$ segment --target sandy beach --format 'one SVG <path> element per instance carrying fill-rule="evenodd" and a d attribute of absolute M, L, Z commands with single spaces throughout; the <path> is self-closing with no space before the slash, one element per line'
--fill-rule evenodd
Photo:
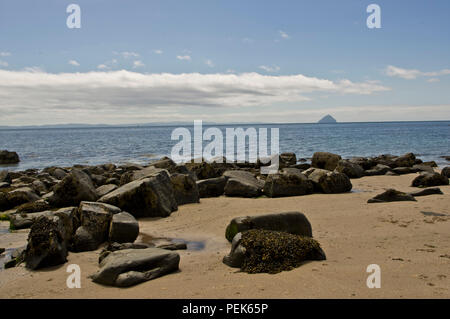
<path fill-rule="evenodd" d="M 137 242 L 144 240 L 149 236 L 176 238 L 188 241 L 188 249 L 178 251 L 181 257 L 180 268 L 178 272 L 128 288 L 107 287 L 94 283 L 88 277 L 98 269 L 97 261 L 100 249 L 96 251 L 69 254 L 67 264 L 32 272 L 21 266 L 0 271 L 0 298 L 240 298 L 450 298 L 450 186 L 439 186 L 445 195 L 417 196 L 417 202 L 399 202 L 368 204 L 367 200 L 389 188 L 410 192 L 418 189 L 409 186 L 418 173 L 398 176 L 373 176 L 352 180 L 353 188 L 351 193 L 339 194 L 319 194 L 282 198 L 262 198 L 250 199 L 225 197 L 211 198 L 202 198 L 200 203 L 181 206 L 167 218 L 145 218 L 139 220 L 140 232 Z M 223 234 L 227 225 L 233 217 L 300 210 L 311 221 L 314 238 L 319 241 L 327 257 L 327 261 L 310 261 L 291 271 L 285 271 L 274 275 L 243 273 L 222 263 L 222 257 L 230 252 L 230 245 Z M 0 247 L 9 248 L 26 244 L 27 230 L 22 230 L 15 233 L 0 235 Z M 78 264 L 81 268 L 81 289 L 70 289 L 65 285 L 68 274 L 65 270 L 69 264 Z M 367 274 L 366 269 L 369 264 L 378 264 L 381 268 L 381 289 L 369 289 L 366 284 Z"/>

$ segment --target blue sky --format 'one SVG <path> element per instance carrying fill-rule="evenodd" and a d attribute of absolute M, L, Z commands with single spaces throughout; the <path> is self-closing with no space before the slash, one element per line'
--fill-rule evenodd
<path fill-rule="evenodd" d="M 400 120 L 450 120 L 450 1 L 365 1 L 357 0 L 335 1 L 181 1 L 56 0 L 16 1 L 0 0 L 0 65 L 1 125 L 72 123 L 129 123 L 202 119 L 221 122 L 315 122 L 328 112 L 341 121 Z M 81 29 L 68 29 L 66 7 L 73 2 L 81 7 Z M 374 2 L 381 7 L 381 29 L 368 29 L 366 7 Z"/>

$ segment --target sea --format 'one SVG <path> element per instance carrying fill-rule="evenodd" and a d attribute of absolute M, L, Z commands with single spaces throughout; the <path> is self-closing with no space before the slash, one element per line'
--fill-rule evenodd
<path fill-rule="evenodd" d="M 8 128 L 0 130 L 0 150 L 17 151 L 21 160 L 17 165 L 1 165 L 0 170 L 10 170 L 15 171 L 33 168 L 40 169 L 51 166 L 68 167 L 76 164 L 85 165 L 94 165 L 107 163 L 122 164 L 128 163 L 147 164 L 164 156 L 170 156 L 173 148 L 181 139 L 171 139 L 174 130 L 182 126 L 169 125 L 165 126 L 135 125 L 137 126 L 116 126 L 65 128 Z M 339 154 L 344 158 L 359 156 L 374 156 L 382 154 L 400 155 L 411 152 L 424 161 L 435 161 L 441 168 L 449 164 L 442 156 L 450 156 L 450 121 L 435 121 L 431 122 L 374 122 L 368 123 L 300 124 L 215 124 L 203 125 L 203 132 L 211 127 L 220 128 L 225 139 L 226 128 L 267 128 L 270 142 L 270 129 L 278 127 L 280 152 L 295 152 L 298 158 L 310 159 L 315 151 L 325 151 Z M 193 123 L 185 126 L 192 134 L 192 146 L 194 137 Z M 205 140 L 203 144 L 204 148 L 210 141 Z"/>

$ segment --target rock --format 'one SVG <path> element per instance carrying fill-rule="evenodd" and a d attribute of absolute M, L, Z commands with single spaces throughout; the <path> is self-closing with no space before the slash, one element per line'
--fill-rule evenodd
<path fill-rule="evenodd" d="M 282 213 L 270 214 L 253 216 L 239 217 L 232 219 L 229 225 L 227 226 L 225 236 L 230 243 L 234 236 L 238 233 L 253 229 L 260 229 L 280 231 L 303 236 L 307 236 L 312 237 L 312 230 L 311 225 L 305 215 L 299 212 L 286 212 Z"/>
<path fill-rule="evenodd" d="M 399 174 L 398 174 L 393 171 L 387 171 L 385 174 L 385 176 L 399 176 Z"/>
<path fill-rule="evenodd" d="M 192 203 L 199 203 L 199 190 L 197 184 L 191 176 L 187 174 L 183 174 L 175 173 L 170 177 L 174 191 L 174 194 L 177 204 L 180 205 Z"/>
<path fill-rule="evenodd" d="M 389 154 L 384 154 L 373 158 L 376 164 L 379 164 L 387 166 L 391 168 L 393 168 L 399 166 L 395 164 L 395 160 L 399 157 Z"/>
<path fill-rule="evenodd" d="M 148 248 L 144 249 L 128 249 L 116 251 L 109 254 L 101 261 L 99 270 L 92 276 L 92 280 L 97 283 L 121 287 L 126 287 L 135 285 L 164 275 L 178 270 L 180 258 L 177 253 L 162 249 L 154 248 Z"/>
<path fill-rule="evenodd" d="M 450 161 L 450 156 L 440 156 L 440 158 L 444 158 L 446 161 Z"/>
<path fill-rule="evenodd" d="M 10 184 L 6 182 L 0 182 L 0 189 L 5 188 L 9 188 L 10 186 Z"/>
<path fill-rule="evenodd" d="M 57 207 L 72 206 L 78 206 L 81 201 L 96 201 L 98 198 L 95 188 L 90 178 L 87 174 L 82 171 L 78 169 L 73 169 L 66 177 L 53 188 L 53 196 L 49 198 L 49 203 Z"/>
<path fill-rule="evenodd" d="M 346 175 L 350 178 L 359 178 L 364 176 L 365 172 L 363 168 L 359 165 L 355 163 L 353 163 L 347 160 L 340 160 L 335 170 L 337 172 L 342 173 Z"/>
<path fill-rule="evenodd" d="M 300 163 L 290 166 L 290 168 L 294 168 L 298 169 L 302 171 L 309 169 L 311 166 L 310 164 L 306 163 Z"/>
<path fill-rule="evenodd" d="M 165 169 L 169 171 L 170 171 L 175 168 L 176 164 L 173 160 L 167 157 L 163 157 L 163 158 L 157 161 L 151 163 L 150 165 L 155 167 L 156 168 Z"/>
<path fill-rule="evenodd" d="M 310 194 L 314 191 L 314 186 L 312 182 L 299 170 L 294 168 L 287 169 L 283 169 L 282 174 L 271 174 L 267 176 L 264 186 L 264 193 L 269 197 L 296 196 Z"/>
<path fill-rule="evenodd" d="M 35 194 L 31 188 L 27 187 L 23 187 L 7 192 L 0 192 L 0 211 L 4 211 L 26 203 L 34 202 L 40 199 L 39 196 Z"/>
<path fill-rule="evenodd" d="M 114 191 L 105 195 L 99 199 L 99 201 L 119 207 L 123 210 L 128 212 L 137 217 L 164 217 L 169 216 L 172 212 L 177 210 L 178 206 L 175 198 L 172 184 L 166 170 L 162 171 L 149 177 L 129 183 L 120 187 Z"/>
<path fill-rule="evenodd" d="M 12 182 L 12 180 L 10 172 L 6 171 L 0 171 L 0 183 L 4 182 L 5 183 L 11 184 Z"/>
<path fill-rule="evenodd" d="M 416 165 L 413 165 L 412 169 L 416 171 L 414 172 L 428 172 L 433 173 L 434 171 L 432 167 L 428 165 L 418 164 L 414 164 Z"/>
<path fill-rule="evenodd" d="M 31 202 L 23 204 L 16 208 L 18 209 L 15 211 L 19 214 L 23 214 L 39 212 L 49 210 L 52 208 L 46 201 L 41 199 L 34 202 Z"/>
<path fill-rule="evenodd" d="M 34 180 L 31 185 L 32 189 L 34 190 L 36 194 L 41 195 L 48 193 L 48 189 L 47 188 L 43 182 L 39 180 Z"/>
<path fill-rule="evenodd" d="M 333 124 L 337 123 L 336 119 L 332 117 L 332 116 L 328 114 L 328 115 L 325 116 L 318 121 L 319 124 Z"/>
<path fill-rule="evenodd" d="M 414 197 L 409 194 L 395 190 L 396 189 L 389 189 L 384 192 L 367 201 L 369 203 L 381 203 L 385 202 L 404 201 L 416 201 Z"/>
<path fill-rule="evenodd" d="M 5 150 L 0 150 L 0 164 L 16 164 L 20 162 L 20 160 L 18 155 L 16 152 L 12 152 Z"/>
<path fill-rule="evenodd" d="M 13 250 L 11 254 L 11 259 L 4 264 L 4 269 L 6 269 L 18 266 L 18 265 L 24 261 L 25 257 L 25 253 L 27 246 L 25 245 L 26 246 L 19 247 Z"/>
<path fill-rule="evenodd" d="M 329 194 L 334 193 L 343 193 L 348 192 L 352 189 L 352 185 L 348 176 L 342 173 L 327 171 L 327 170 L 311 168 L 304 172 L 310 181 L 314 184 L 314 188 L 318 191 Z"/>
<path fill-rule="evenodd" d="M 433 167 L 438 167 L 438 166 L 435 161 L 429 161 L 427 162 L 423 162 L 422 165 Z"/>
<path fill-rule="evenodd" d="M 207 162 L 203 162 L 199 163 L 187 163 L 185 164 L 188 169 L 193 172 L 194 172 L 198 180 L 208 179 L 213 178 L 219 177 L 221 173 L 219 172 L 221 171 L 216 170 L 212 164 Z"/>
<path fill-rule="evenodd" d="M 428 187 L 432 186 L 449 185 L 449 181 L 448 177 L 442 175 L 436 172 L 432 173 L 427 172 L 423 172 L 413 180 L 412 185 L 414 187 Z"/>
<path fill-rule="evenodd" d="M 325 152 L 317 152 L 313 154 L 312 161 L 312 167 L 329 170 L 331 171 L 335 169 L 337 167 L 338 163 L 341 159 L 341 156 L 340 156 L 336 154 Z"/>
<path fill-rule="evenodd" d="M 236 240 L 232 246 L 232 250 L 229 255 L 225 257 L 223 262 L 234 267 L 240 267 L 242 271 L 250 273 L 277 273 L 286 270 L 290 270 L 301 265 L 306 260 L 325 260 L 326 257 L 318 242 L 311 238 L 282 232 L 257 229 L 253 229 L 236 236 Z"/>
<path fill-rule="evenodd" d="M 376 165 L 376 163 L 373 159 L 369 158 L 361 157 L 355 157 L 348 160 L 348 161 L 354 164 L 356 164 L 360 166 L 365 170 L 369 170 L 370 169 L 374 166 Z"/>
<path fill-rule="evenodd" d="M 376 166 L 369 170 L 366 170 L 365 173 L 366 176 L 371 176 L 384 175 L 389 171 L 392 169 L 389 166 L 381 164 L 377 164 Z"/>
<path fill-rule="evenodd" d="M 407 154 L 400 156 L 394 159 L 394 166 L 397 167 L 412 167 L 414 164 L 415 166 L 415 160 L 416 158 L 414 154 L 412 153 L 407 153 Z"/>
<path fill-rule="evenodd" d="M 232 170 L 224 172 L 223 177 L 228 178 L 224 190 L 225 196 L 251 197 L 256 197 L 260 195 L 262 191 L 263 186 L 263 182 L 257 180 L 253 174 L 249 172 L 245 171 Z"/>
<path fill-rule="evenodd" d="M 288 167 L 292 165 L 296 165 L 297 161 L 296 156 L 296 154 L 291 152 L 286 152 L 281 154 L 280 155 L 280 165 L 283 167 Z"/>
<path fill-rule="evenodd" d="M 67 261 L 68 250 L 67 249 L 67 242 L 64 236 L 65 232 L 61 218 L 54 216 L 51 217 L 41 216 L 32 224 L 28 239 L 28 243 L 25 255 L 26 267 L 30 269 L 35 269 L 63 264 Z"/>
<path fill-rule="evenodd" d="M 162 170 L 164 169 L 153 167 L 155 166 L 148 166 L 150 167 L 142 168 L 144 169 L 130 171 L 123 174 L 120 180 L 120 185 L 122 186 L 133 181 L 139 180 L 145 178 L 153 176 L 165 170 Z"/>
<path fill-rule="evenodd" d="M 228 179 L 222 176 L 220 177 L 200 180 L 196 182 L 199 192 L 199 194 L 200 198 L 213 197 L 221 196 L 224 192 L 224 190 L 227 180 Z"/>
<path fill-rule="evenodd" d="M 5 252 L 5 248 L 0 248 L 0 254 L 4 254 L 2 253 Z"/>
<path fill-rule="evenodd" d="M 416 197 L 420 196 L 424 196 L 438 194 L 443 194 L 443 192 L 439 189 L 441 188 L 436 187 L 434 188 L 428 188 L 418 191 L 409 193 L 409 195 Z"/>
<path fill-rule="evenodd" d="M 113 178 L 108 178 L 105 182 L 106 184 L 105 185 L 113 184 L 117 186 L 121 185 L 120 184 L 120 179 L 115 177 L 111 177 Z"/>
<path fill-rule="evenodd" d="M 441 172 L 441 175 L 446 176 L 444 177 L 450 178 L 450 167 L 448 166 L 446 167 L 444 167 Z"/>
<path fill-rule="evenodd" d="M 416 173 L 418 170 L 414 168 L 410 167 L 397 167 L 392 169 L 393 172 L 399 175 L 414 173 Z"/>
<path fill-rule="evenodd" d="M 96 191 L 99 197 L 101 197 L 117 189 L 118 187 L 117 185 L 113 184 L 105 184 L 107 185 L 103 185 L 97 188 Z"/>
<path fill-rule="evenodd" d="M 108 236 L 110 228 L 110 224 L 114 214 L 117 214 L 121 212 L 120 208 L 103 203 L 93 202 L 88 202 L 82 201 L 78 209 L 78 213 L 80 220 L 80 226 L 75 233 L 74 238 L 74 245 L 73 249 L 76 251 L 80 251 L 93 250 L 97 249 L 100 244 L 108 240 Z"/>
<path fill-rule="evenodd" d="M 136 239 L 139 233 L 139 225 L 136 219 L 130 214 L 125 212 L 123 212 L 113 215 L 112 220 L 110 225 L 109 236 L 109 242 L 126 243 L 133 243 Z"/>

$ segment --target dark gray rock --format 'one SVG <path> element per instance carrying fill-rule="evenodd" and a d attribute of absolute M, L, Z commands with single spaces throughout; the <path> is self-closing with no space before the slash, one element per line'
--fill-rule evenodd
<path fill-rule="evenodd" d="M 296 164 L 297 162 L 296 154 L 291 152 L 287 152 L 280 154 L 280 160 L 279 162 L 281 167 L 288 167 Z"/>
<path fill-rule="evenodd" d="M 426 188 L 422 190 L 414 192 L 408 193 L 412 196 L 416 197 L 421 196 L 425 196 L 437 194 L 443 194 L 443 192 L 437 187 L 433 187 L 435 188 Z"/>
<path fill-rule="evenodd" d="M 441 172 L 441 175 L 446 176 L 444 177 L 450 178 L 450 167 L 448 166 L 446 167 L 444 167 Z"/>
<path fill-rule="evenodd" d="M 200 180 L 196 182 L 199 192 L 200 199 L 201 198 L 214 197 L 221 196 L 224 192 L 224 190 L 227 180 L 228 179 L 223 176 L 220 177 Z"/>
<path fill-rule="evenodd" d="M 251 229 L 261 229 L 279 231 L 305 236 L 312 237 L 312 230 L 311 225 L 305 215 L 299 212 L 286 212 L 282 213 L 270 214 L 263 215 L 240 217 L 234 218 L 226 228 L 225 236 L 230 243 L 236 234 Z"/>
<path fill-rule="evenodd" d="M 15 152 L 11 152 L 7 150 L 0 150 L 0 164 L 16 164 L 20 162 L 20 160 L 18 154 Z"/>
<path fill-rule="evenodd" d="M 338 163 L 341 159 L 341 156 L 336 154 L 325 152 L 317 152 L 313 154 L 311 167 L 318 168 L 332 171 L 333 170 L 337 167 Z"/>
<path fill-rule="evenodd" d="M 139 225 L 136 219 L 130 214 L 125 212 L 123 212 L 113 215 L 112 220 L 110 225 L 109 236 L 109 242 L 126 243 L 133 243 L 139 234 Z"/>
<path fill-rule="evenodd" d="M 96 191 L 99 197 L 101 197 L 117 189 L 118 187 L 117 185 L 113 184 L 106 184 L 97 188 Z"/>
<path fill-rule="evenodd" d="M 433 173 L 434 171 L 432 167 L 428 165 L 418 164 L 414 164 L 412 168 L 413 169 L 417 172 L 426 172 Z"/>
<path fill-rule="evenodd" d="M 321 169 L 311 168 L 304 172 L 304 173 L 308 178 L 314 185 L 314 187 L 317 191 L 329 194 L 336 193 L 343 193 L 348 192 L 352 189 L 352 185 L 350 180 L 348 176 L 342 173 L 334 172 L 329 171 Z"/>
<path fill-rule="evenodd" d="M 60 182 L 53 188 L 53 196 L 49 198 L 49 202 L 53 205 L 57 207 L 74 206 L 78 206 L 81 201 L 96 201 L 98 198 L 95 188 L 90 178 L 87 174 L 82 171 L 78 169 L 72 169 L 72 171 Z"/>
<path fill-rule="evenodd" d="M 411 167 L 416 164 L 415 163 L 416 158 L 414 154 L 412 153 L 407 153 L 407 154 L 400 156 L 394 159 L 393 162 L 395 167 Z"/>
<path fill-rule="evenodd" d="M 369 170 L 377 164 L 372 158 L 359 157 L 356 157 L 349 159 L 349 162 L 356 164 L 360 166 L 365 170 Z"/>
<path fill-rule="evenodd" d="M 115 251 L 107 255 L 100 263 L 100 268 L 92 277 L 93 281 L 100 284 L 122 287 L 129 287 L 167 274 L 178 270 L 180 258 L 178 254 L 174 252 L 162 249 L 154 248 L 148 248 L 144 249 L 128 249 Z"/>
<path fill-rule="evenodd" d="M 141 179 L 127 184 L 120 187 L 114 191 L 105 195 L 99 199 L 100 202 L 107 203 L 119 207 L 123 210 L 128 212 L 136 217 L 164 217 L 169 216 L 172 212 L 177 210 L 178 206 L 175 198 L 172 184 L 168 172 L 164 170 L 147 178 Z"/>
<path fill-rule="evenodd" d="M 261 195 L 264 183 L 256 179 L 253 173 L 245 171 L 233 170 L 225 171 L 223 175 L 227 180 L 224 190 L 225 196 L 248 197 L 256 197 Z"/>
<path fill-rule="evenodd" d="M 270 197 L 297 196 L 309 194 L 313 193 L 314 187 L 313 183 L 299 170 L 294 168 L 283 169 L 282 174 L 272 174 L 268 175 L 265 181 L 264 188 L 264 194 Z"/>
<path fill-rule="evenodd" d="M 378 164 L 369 170 L 366 170 L 365 173 L 366 176 L 373 176 L 384 175 L 389 171 L 392 169 L 388 166 L 383 164 Z"/>
<path fill-rule="evenodd" d="M 188 174 L 184 174 L 174 173 L 170 177 L 174 191 L 174 194 L 177 204 L 180 205 L 192 203 L 198 203 L 200 200 L 198 187 L 196 183 L 192 177 Z"/>
<path fill-rule="evenodd" d="M 232 242 L 231 249 L 230 253 L 223 258 L 223 263 L 231 267 L 238 268 L 240 268 L 244 261 L 245 257 L 246 249 L 241 245 L 240 244 L 242 237 L 242 233 L 240 232 L 233 237 Z"/>
<path fill-rule="evenodd" d="M 27 187 L 23 187 L 16 189 L 9 192 L 0 192 L 0 211 L 4 211 L 18 206 L 26 203 L 30 203 L 39 200 L 40 198 L 31 188 Z"/>
<path fill-rule="evenodd" d="M 0 171 L 0 183 L 6 183 L 11 184 L 12 182 L 12 180 L 10 172 L 9 172 L 5 170 L 6 171 Z"/>
<path fill-rule="evenodd" d="M 432 173 L 427 172 L 423 172 L 413 180 L 412 185 L 414 187 L 428 187 L 432 186 L 449 185 L 449 181 L 448 177 L 442 175 L 436 172 Z"/>
<path fill-rule="evenodd" d="M 337 167 L 335 169 L 336 172 L 345 174 L 346 175 L 350 178 L 360 178 L 364 176 L 365 172 L 363 168 L 359 165 L 355 163 L 353 163 L 347 160 L 340 160 L 338 163 Z"/>
<path fill-rule="evenodd" d="M 389 189 L 384 192 L 367 201 L 369 203 L 381 203 L 386 202 L 405 201 L 416 201 L 414 197 L 409 194 L 395 190 L 396 189 Z"/>

